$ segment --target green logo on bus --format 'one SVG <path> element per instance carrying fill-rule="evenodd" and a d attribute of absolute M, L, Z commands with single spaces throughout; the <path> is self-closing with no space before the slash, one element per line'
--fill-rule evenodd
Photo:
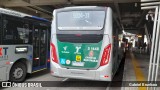
<path fill-rule="evenodd" d="M 99 61 L 99 57 L 102 43 L 102 41 L 98 43 L 76 43 L 62 42 L 58 41 L 58 49 L 60 61 L 60 63 L 62 66 L 74 68 L 95 68 L 97 65 Z"/>

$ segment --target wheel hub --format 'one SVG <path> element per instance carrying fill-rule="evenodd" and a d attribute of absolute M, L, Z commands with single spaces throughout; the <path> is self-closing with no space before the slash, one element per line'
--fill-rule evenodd
<path fill-rule="evenodd" d="M 18 67 L 18 69 L 17 67 L 13 73 L 13 77 L 16 79 L 18 79 L 22 77 L 23 75 L 23 70 L 22 69 Z"/>

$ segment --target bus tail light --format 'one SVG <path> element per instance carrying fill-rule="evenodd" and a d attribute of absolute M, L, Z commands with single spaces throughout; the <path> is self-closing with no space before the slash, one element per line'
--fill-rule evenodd
<path fill-rule="evenodd" d="M 104 78 L 108 78 L 110 76 L 106 75 L 105 74 Z"/>
<path fill-rule="evenodd" d="M 100 66 L 102 66 L 108 64 L 110 58 L 111 48 L 111 44 L 110 44 L 104 48 L 103 54 L 101 60 Z"/>
<path fill-rule="evenodd" d="M 47 62 L 50 62 L 50 59 L 48 59 Z"/>
<path fill-rule="evenodd" d="M 50 73 L 53 74 L 55 72 L 51 70 Z"/>
<path fill-rule="evenodd" d="M 52 43 L 50 44 L 51 50 L 51 60 L 55 62 L 56 63 L 58 63 L 58 58 L 57 57 L 55 45 Z"/>

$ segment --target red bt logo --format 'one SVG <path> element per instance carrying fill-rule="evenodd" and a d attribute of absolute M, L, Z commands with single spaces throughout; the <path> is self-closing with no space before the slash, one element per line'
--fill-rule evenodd
<path fill-rule="evenodd" d="M 92 50 L 89 52 L 89 56 L 92 57 L 93 57 L 94 53 Z"/>

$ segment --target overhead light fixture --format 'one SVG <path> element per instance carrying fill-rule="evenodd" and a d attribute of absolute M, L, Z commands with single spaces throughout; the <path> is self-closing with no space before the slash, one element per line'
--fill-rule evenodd
<path fill-rule="evenodd" d="M 125 33 L 124 28 L 122 31 L 124 35 L 126 35 L 126 31 Z"/>
<path fill-rule="evenodd" d="M 143 37 L 141 36 L 143 35 L 138 35 L 139 38 Z"/>

